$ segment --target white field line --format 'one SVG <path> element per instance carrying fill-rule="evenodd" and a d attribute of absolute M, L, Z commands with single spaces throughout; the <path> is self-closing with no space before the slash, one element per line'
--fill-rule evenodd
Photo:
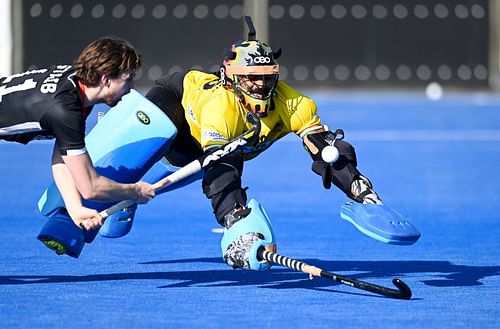
<path fill-rule="evenodd" d="M 433 141 L 440 142 L 493 142 L 500 141 L 500 129 L 476 129 L 466 130 L 468 129 L 456 130 L 431 129 L 391 130 L 384 129 L 378 130 L 359 130 L 345 130 L 346 140 L 351 141 L 376 142 L 384 141 L 388 142 L 417 141 L 429 142 Z M 290 133 L 279 141 L 294 142 L 300 142 L 300 138 Z M 48 143 L 54 144 L 54 140 L 37 140 L 30 142 L 30 144 L 37 143 L 43 144 Z"/>
<path fill-rule="evenodd" d="M 348 134 L 354 139 L 366 141 L 427 141 L 450 142 L 481 141 L 500 141 L 500 130 L 364 130 L 360 131 L 354 131 Z"/>
<path fill-rule="evenodd" d="M 403 129 L 399 130 L 345 130 L 345 140 L 350 141 L 377 142 L 383 141 L 388 142 L 392 141 L 397 142 L 407 141 L 440 142 L 479 142 L 500 141 L 500 130 L 479 130 L 475 129 L 469 130 L 444 130 L 418 129 L 406 130 Z M 292 135 L 288 135 L 282 140 L 287 141 L 296 141 L 299 139 Z"/>

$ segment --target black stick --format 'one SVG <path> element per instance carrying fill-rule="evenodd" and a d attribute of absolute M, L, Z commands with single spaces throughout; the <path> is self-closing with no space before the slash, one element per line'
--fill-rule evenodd
<path fill-rule="evenodd" d="M 314 276 L 332 279 L 343 284 L 377 294 L 392 298 L 401 299 L 410 299 L 412 294 L 410 289 L 402 280 L 395 278 L 392 282 L 398 289 L 389 288 L 357 280 L 329 272 L 317 267 L 271 252 L 266 250 L 263 247 L 258 250 L 257 258 L 261 260 L 265 260 L 271 263 L 274 263 L 288 268 Z"/>

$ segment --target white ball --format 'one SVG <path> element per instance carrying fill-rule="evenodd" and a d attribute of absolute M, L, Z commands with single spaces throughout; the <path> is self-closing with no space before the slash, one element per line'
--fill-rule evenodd
<path fill-rule="evenodd" d="M 439 83 L 435 82 L 432 82 L 427 85 L 425 92 L 428 99 L 435 101 L 440 100 L 443 96 L 443 89 Z"/>
<path fill-rule="evenodd" d="M 324 161 L 331 164 L 337 161 L 340 155 L 338 150 L 335 146 L 329 145 L 325 147 L 324 147 L 322 151 L 321 152 L 321 156 Z"/>

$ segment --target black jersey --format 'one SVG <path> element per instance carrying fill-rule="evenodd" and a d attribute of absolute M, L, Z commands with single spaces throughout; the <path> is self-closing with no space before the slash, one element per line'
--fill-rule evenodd
<path fill-rule="evenodd" d="M 47 68 L 33 70 L 0 78 L 0 139 L 18 142 L 25 144 L 34 139 L 42 139 L 55 138 L 57 147 L 62 155 L 80 154 L 86 151 L 84 142 L 85 132 L 85 121 L 89 109 L 84 109 L 82 93 L 78 83 L 75 79 L 75 74 L 72 65 L 55 65 Z"/>

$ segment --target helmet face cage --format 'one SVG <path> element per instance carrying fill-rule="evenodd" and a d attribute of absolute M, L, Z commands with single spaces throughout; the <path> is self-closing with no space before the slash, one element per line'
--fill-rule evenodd
<path fill-rule="evenodd" d="M 264 117 L 270 109 L 271 98 L 272 98 L 278 79 L 278 74 L 273 74 L 269 75 L 233 75 L 233 83 L 234 89 L 240 101 L 245 107 L 248 110 L 256 114 L 260 117 Z"/>
<path fill-rule="evenodd" d="M 240 103 L 248 110 L 253 112 L 262 117 L 266 116 L 271 106 L 271 100 L 279 78 L 279 67 L 271 48 L 264 43 L 256 40 L 245 40 L 232 45 L 231 52 L 224 59 L 223 63 L 225 74 L 225 78 L 231 83 Z"/>

